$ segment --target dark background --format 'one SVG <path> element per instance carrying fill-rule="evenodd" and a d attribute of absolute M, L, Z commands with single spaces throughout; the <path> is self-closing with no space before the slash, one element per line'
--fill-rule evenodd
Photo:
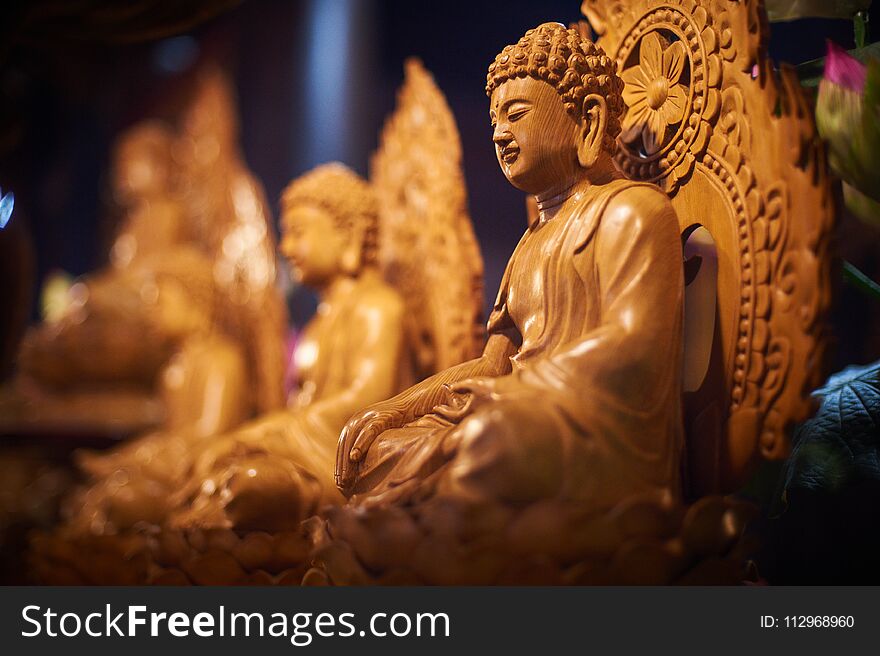
<path fill-rule="evenodd" d="M 525 225 L 523 195 L 507 183 L 497 165 L 491 142 L 484 85 L 486 68 L 497 52 L 530 28 L 549 19 L 567 23 L 580 19 L 578 0 L 509 0 L 425 3 L 408 0 L 247 0 L 227 10 L 218 3 L 216 16 L 177 36 L 115 44 L 107 35 L 62 24 L 38 30 L 9 10 L 0 64 L 0 188 L 16 192 L 15 221 L 28 229 L 34 246 L 33 299 L 43 278 L 54 268 L 81 275 L 104 262 L 114 226 L 108 195 L 106 172 L 111 144 L 120 131 L 145 117 L 175 118 L 188 98 L 195 67 L 206 58 L 219 61 L 233 76 L 239 92 L 242 149 L 249 166 L 264 185 L 277 215 L 279 193 L 289 180 L 321 162 L 338 159 L 365 175 L 384 118 L 392 109 L 406 56 L 420 56 L 447 97 L 461 132 L 471 213 L 486 264 L 486 304 L 492 301 L 505 263 Z M 774 25 L 770 48 L 774 59 L 797 63 L 824 55 L 826 37 L 852 48 L 852 25 L 847 21 L 808 20 Z M 878 353 L 869 316 L 859 316 L 865 303 L 856 291 L 843 296 L 852 332 L 843 341 L 842 362 L 864 360 Z M 858 228 L 859 263 L 873 274 L 877 235 Z M 298 292 L 292 300 L 293 319 L 301 325 L 312 307 L 309 296 Z M 30 306 L 32 319 L 39 314 L 35 303 Z"/>

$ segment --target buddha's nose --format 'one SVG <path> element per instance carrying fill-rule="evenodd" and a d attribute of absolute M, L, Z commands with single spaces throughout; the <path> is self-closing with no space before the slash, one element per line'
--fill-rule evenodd
<path fill-rule="evenodd" d="M 498 147 L 503 148 L 514 140 L 514 136 L 510 131 L 506 129 L 500 130 L 496 129 L 496 130 L 493 134 L 493 141 Z"/>

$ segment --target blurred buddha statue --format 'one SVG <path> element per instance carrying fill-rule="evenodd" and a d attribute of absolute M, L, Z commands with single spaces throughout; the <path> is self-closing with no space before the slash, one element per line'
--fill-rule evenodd
<path fill-rule="evenodd" d="M 217 438 L 197 457 L 191 483 L 191 506 L 176 514 L 171 524 L 246 529 L 291 529 L 323 504 L 342 501 L 332 479 L 338 432 L 354 411 L 388 397 L 413 382 L 413 369 L 406 346 L 404 322 L 405 305 L 399 293 L 384 280 L 377 260 L 378 206 L 370 185 L 341 164 L 329 164 L 317 168 L 291 183 L 283 193 L 281 253 L 288 259 L 297 280 L 319 292 L 318 314 L 304 327 L 294 354 L 299 386 L 287 409 L 263 417 L 231 434 Z"/>
<path fill-rule="evenodd" d="M 164 397 L 171 415 L 190 413 L 189 421 L 171 420 L 162 431 L 139 438 L 109 453 L 79 453 L 79 464 L 94 480 L 72 503 L 69 525 L 98 534 L 130 529 L 136 524 L 161 524 L 177 498 L 174 494 L 189 477 L 199 478 L 200 489 L 217 489 L 213 497 L 227 499 L 229 507 L 249 516 L 257 512 L 286 511 L 301 504 L 306 510 L 337 495 L 331 476 L 336 435 L 347 417 L 360 407 L 389 396 L 412 380 L 402 349 L 402 300 L 378 274 L 376 257 L 377 211 L 375 198 L 369 185 L 340 164 L 322 166 L 291 184 L 283 194 L 282 253 L 290 260 L 300 282 L 317 289 L 322 299 L 317 316 L 308 324 L 298 342 L 296 360 L 301 386 L 290 408 L 269 413 L 232 434 L 217 436 L 219 426 L 228 431 L 243 420 L 248 398 L 245 356 L 239 352 L 222 354 L 205 347 L 217 338 L 211 334 L 212 316 L 188 289 L 214 291 L 219 285 L 209 259 L 189 262 L 191 275 L 185 286 L 167 283 L 156 290 L 156 305 L 150 313 L 166 331 L 188 336 L 194 348 L 182 348 L 163 374 Z M 276 488 L 283 475 L 288 475 L 290 500 L 285 504 L 248 504 L 252 495 Z M 214 463 L 230 481 L 228 486 L 209 478 L 201 483 Z M 311 477 L 323 475 L 330 484 L 314 486 Z M 223 366 L 235 371 L 235 376 L 222 376 Z M 313 489 L 323 490 L 323 495 L 310 495 Z M 184 394 L 186 387 L 202 394 Z"/>
<path fill-rule="evenodd" d="M 115 152 L 113 171 L 114 195 L 126 214 L 110 252 L 111 265 L 54 294 L 51 316 L 28 334 L 21 348 L 20 366 L 25 398 L 21 419 L 46 425 L 48 414 L 55 429 L 119 429 L 123 434 L 158 425 L 177 430 L 198 418 L 200 435 L 229 429 L 247 416 L 282 407 L 286 314 L 280 292 L 276 289 L 275 244 L 263 191 L 244 165 L 237 144 L 237 122 L 230 83 L 217 69 L 202 71 L 193 99 L 185 113 L 179 136 L 153 121 L 137 126 L 121 138 Z M 210 312 L 211 330 L 199 334 L 225 335 L 241 353 L 243 373 L 236 368 L 233 378 L 243 375 L 245 383 L 228 381 L 229 388 L 238 390 L 229 409 L 217 409 L 209 421 L 202 411 L 216 402 L 198 394 L 213 394 L 220 382 L 214 371 L 211 389 L 178 384 L 181 358 L 171 361 L 180 346 L 179 336 L 170 334 L 151 315 L 157 287 L 147 282 L 155 272 L 176 272 L 183 287 L 190 282 L 186 266 L 202 267 L 197 277 L 207 276 L 221 310 Z M 105 473 L 122 455 L 115 452 L 103 466 L 95 458 L 83 460 L 94 473 Z"/>
<path fill-rule="evenodd" d="M 96 478 L 107 477 L 122 468 L 161 473 L 160 479 L 170 482 L 185 474 L 190 459 L 182 457 L 189 447 L 204 438 L 230 429 L 246 418 L 260 412 L 278 409 L 284 405 L 283 390 L 286 312 L 281 294 L 275 285 L 276 271 L 273 234 L 262 188 L 244 166 L 237 143 L 237 121 L 230 82 L 218 69 L 209 68 L 201 73 L 193 100 L 184 116 L 181 131 L 173 146 L 178 175 L 176 197 L 189 217 L 181 231 L 185 243 L 195 245 L 206 259 L 199 274 L 208 278 L 217 299 L 217 310 L 210 321 L 236 342 L 241 353 L 243 385 L 238 385 L 228 413 L 218 406 L 212 415 L 204 415 L 199 409 L 211 403 L 178 393 L 184 387 L 168 388 L 168 382 L 180 379 L 180 361 L 170 363 L 169 376 L 162 376 L 163 399 L 168 415 L 163 430 L 106 454 L 80 453 L 79 461 L 84 470 Z M 187 408 L 200 420 L 174 418 L 174 412 L 185 413 Z M 224 389 L 221 379 L 208 377 L 216 391 Z M 126 481 L 140 478 L 130 471 Z M 210 426 L 207 416 L 215 418 Z"/>
<path fill-rule="evenodd" d="M 19 369 L 25 392 L 43 411 L 56 400 L 63 407 L 79 407 L 75 400 L 84 391 L 96 424 L 107 420 L 113 425 L 114 393 L 137 392 L 141 398 L 149 398 L 161 368 L 173 352 L 172 342 L 142 310 L 148 290 L 138 288 L 149 265 L 182 244 L 183 213 L 173 188 L 172 133 L 160 123 L 149 121 L 135 126 L 119 138 L 114 153 L 112 171 L 114 198 L 124 215 L 120 230 L 112 248 L 110 266 L 54 292 L 55 301 L 47 310 L 46 322 L 29 330 L 20 348 Z"/>

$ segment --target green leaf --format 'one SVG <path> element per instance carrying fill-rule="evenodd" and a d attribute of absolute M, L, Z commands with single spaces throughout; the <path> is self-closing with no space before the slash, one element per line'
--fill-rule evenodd
<path fill-rule="evenodd" d="M 853 17 L 854 27 L 854 41 L 857 48 L 864 48 L 867 36 L 867 14 L 864 12 L 859 12 Z"/>
<path fill-rule="evenodd" d="M 868 10 L 871 5 L 871 0 L 765 0 L 765 5 L 771 22 L 789 21 L 804 18 L 840 18 L 851 19 L 859 12 Z"/>
<path fill-rule="evenodd" d="M 821 399 L 820 408 L 814 417 L 801 425 L 795 432 L 792 453 L 787 463 L 784 475 L 784 489 L 787 494 L 794 489 L 828 492 L 838 492 L 849 486 L 865 482 L 880 483 L 880 361 L 866 366 L 851 366 L 831 376 L 825 385 L 813 394 Z"/>
<path fill-rule="evenodd" d="M 771 584 L 806 584 L 863 585 L 880 583 L 880 461 L 880 361 L 866 366 L 848 368 L 830 377 L 825 386 L 814 393 L 822 400 L 816 415 L 795 431 L 792 456 L 786 461 L 776 507 L 770 507 L 770 515 L 761 533 L 766 547 L 757 565 Z"/>

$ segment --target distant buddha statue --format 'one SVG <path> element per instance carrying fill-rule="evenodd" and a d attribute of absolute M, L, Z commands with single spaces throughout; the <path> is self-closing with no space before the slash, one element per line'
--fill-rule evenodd
<path fill-rule="evenodd" d="M 177 133 L 152 120 L 139 124 L 121 136 L 114 153 L 112 177 L 114 197 L 125 214 L 110 252 L 110 265 L 83 277 L 61 293 L 53 316 L 27 333 L 19 355 L 20 381 L 9 403 L 13 427 L 34 425 L 47 430 L 95 431 L 127 436 L 148 428 L 181 426 L 210 401 L 196 398 L 192 387 L 178 388 L 185 394 L 175 395 L 174 373 L 181 368 L 169 366 L 178 346 L 177 337 L 166 334 L 152 317 L 155 286 L 148 283 L 151 271 L 176 271 L 187 281 L 186 265 L 201 257 L 199 276 L 208 276 L 222 312 L 211 313 L 212 334 L 223 334 L 241 350 L 246 381 L 231 408 L 219 410 L 213 431 L 227 430 L 243 418 L 282 407 L 286 313 L 276 282 L 275 241 L 262 189 L 248 170 L 237 145 L 238 125 L 231 84 L 217 68 L 202 71 Z"/>
<path fill-rule="evenodd" d="M 158 122 L 148 121 L 137 125 L 121 135 L 113 152 L 112 183 L 114 199 L 123 213 L 122 223 L 111 250 L 109 266 L 85 277 L 68 288 L 60 305 L 46 322 L 30 330 L 24 340 L 19 354 L 19 366 L 23 379 L 43 389 L 51 398 L 61 398 L 72 391 L 112 385 L 149 389 L 160 368 L 170 355 L 170 344 L 161 333 L 147 329 L 147 319 L 142 312 L 139 274 L 144 264 L 167 255 L 184 242 L 183 210 L 173 188 L 172 135 L 170 130 Z"/>
<path fill-rule="evenodd" d="M 171 520 L 173 525 L 249 529 L 294 527 L 323 503 L 342 502 L 333 480 L 337 435 L 348 417 L 359 409 L 390 396 L 413 381 L 412 363 L 407 352 L 404 327 L 404 303 L 397 291 L 384 281 L 377 261 L 378 207 L 370 185 L 339 163 L 321 166 L 291 183 L 283 193 L 281 253 L 289 260 L 297 280 L 319 292 L 318 314 L 304 327 L 294 354 L 299 386 L 288 409 L 268 415 L 230 434 L 217 438 L 196 458 L 191 484 L 192 496 Z"/>

